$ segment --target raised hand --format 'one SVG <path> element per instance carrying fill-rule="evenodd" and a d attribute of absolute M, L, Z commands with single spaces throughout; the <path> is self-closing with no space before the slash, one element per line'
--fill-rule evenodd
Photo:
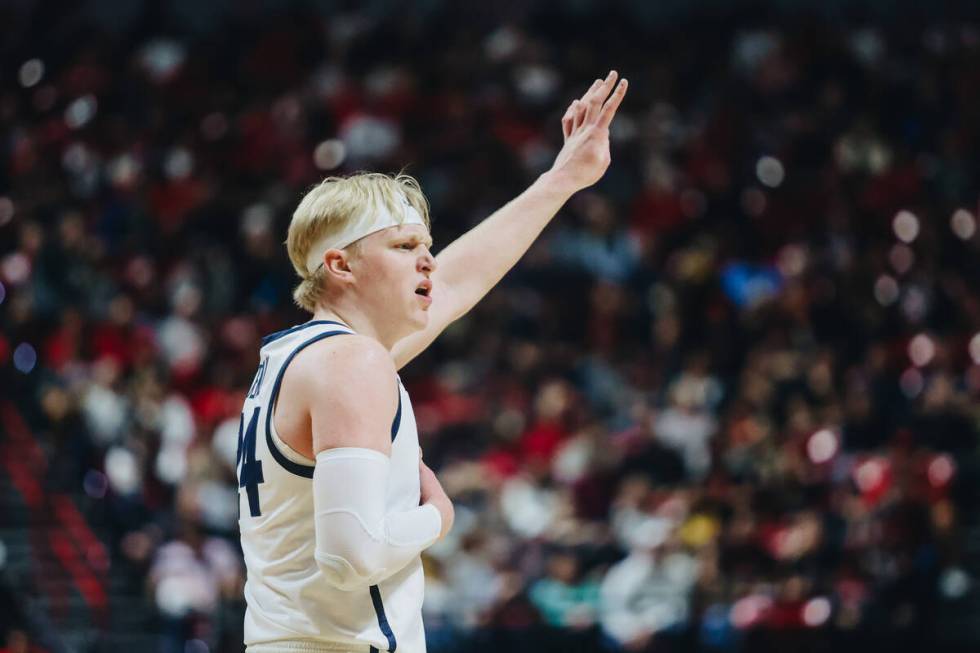
<path fill-rule="evenodd" d="M 610 164 L 609 135 L 609 126 L 627 90 L 628 84 L 626 78 L 617 83 L 618 73 L 611 70 L 605 79 L 597 79 L 581 98 L 573 101 L 562 118 L 564 144 L 548 174 L 556 183 L 567 184 L 568 190 L 574 192 L 590 186 L 600 179 Z"/>

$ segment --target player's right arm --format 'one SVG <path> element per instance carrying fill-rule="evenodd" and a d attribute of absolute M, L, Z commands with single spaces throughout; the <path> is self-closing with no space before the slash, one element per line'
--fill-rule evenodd
<path fill-rule="evenodd" d="M 449 245 L 436 258 L 438 265 L 432 274 L 434 300 L 430 308 L 427 326 L 395 343 L 392 354 L 399 369 L 419 354 L 451 323 L 465 314 L 498 283 L 523 255 L 559 210 L 574 193 L 595 183 L 602 177 L 610 163 L 609 127 L 627 91 L 626 79 L 616 84 L 618 73 L 611 71 L 605 80 L 598 79 L 584 95 L 570 105 L 562 121 L 564 144 L 551 168 L 523 192 Z"/>
<path fill-rule="evenodd" d="M 376 340 L 354 335 L 311 345 L 309 355 L 298 359 L 303 401 L 309 409 L 316 462 L 313 479 L 316 561 L 330 583 L 345 591 L 371 586 L 403 568 L 447 531 L 452 521 L 451 505 L 445 496 L 423 486 L 424 505 L 402 512 L 387 512 L 386 499 L 390 471 L 391 427 L 397 408 L 398 392 L 394 365 L 389 353 Z"/>

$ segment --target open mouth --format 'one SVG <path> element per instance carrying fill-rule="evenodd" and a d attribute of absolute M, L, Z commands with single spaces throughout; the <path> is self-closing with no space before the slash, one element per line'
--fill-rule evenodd
<path fill-rule="evenodd" d="M 432 288 L 432 281 L 426 280 L 419 284 L 415 291 L 415 294 L 425 297 L 430 297 L 431 292 Z"/>

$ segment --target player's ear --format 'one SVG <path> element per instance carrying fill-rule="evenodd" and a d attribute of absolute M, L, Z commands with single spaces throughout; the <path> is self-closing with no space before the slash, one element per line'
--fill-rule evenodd
<path fill-rule="evenodd" d="M 353 280 L 353 274 L 351 270 L 349 257 L 346 251 L 336 249 L 330 249 L 325 252 L 324 257 L 324 266 L 327 275 L 339 281 L 349 281 Z"/>

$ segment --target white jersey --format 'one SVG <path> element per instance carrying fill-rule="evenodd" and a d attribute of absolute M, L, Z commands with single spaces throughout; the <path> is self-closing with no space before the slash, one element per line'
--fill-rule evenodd
<path fill-rule="evenodd" d="M 247 570 L 244 639 L 246 645 L 281 643 L 288 650 L 314 650 L 342 646 L 354 650 L 416 653 L 426 651 L 421 612 L 424 582 L 420 557 L 379 584 L 357 591 L 341 591 L 327 583 L 314 558 L 315 543 L 312 483 L 315 461 L 302 456 L 286 445 L 275 432 L 272 413 L 287 366 L 302 349 L 327 337 L 343 337 L 354 332 L 338 322 L 315 320 L 263 338 L 259 368 L 245 401 L 239 429 L 238 464 L 241 542 Z M 398 410 L 391 428 L 392 445 L 387 510 L 404 512 L 420 505 L 419 448 L 416 423 L 408 394 L 396 379 L 399 396 Z M 324 369 L 322 374 L 344 374 L 343 370 Z"/>

